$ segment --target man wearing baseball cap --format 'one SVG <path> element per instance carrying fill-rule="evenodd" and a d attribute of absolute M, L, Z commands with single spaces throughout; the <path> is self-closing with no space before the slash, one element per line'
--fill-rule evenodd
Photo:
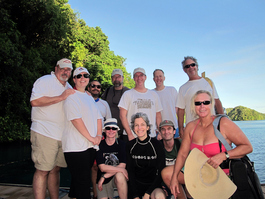
<path fill-rule="evenodd" d="M 52 71 L 50 75 L 46 75 L 36 80 L 33 86 L 30 100 L 32 107 L 32 111 L 31 118 L 32 122 L 31 129 L 32 157 L 36 170 L 33 179 L 33 186 L 34 198 L 45 198 L 46 189 L 48 186 L 49 193 L 51 198 L 59 198 L 59 177 L 60 167 L 67 167 L 64 157 L 61 140 L 64 126 L 63 102 L 67 97 L 75 92 L 67 81 L 71 75 L 71 72 L 73 68 L 71 60 L 64 58 L 57 62 L 54 73 Z"/>
<path fill-rule="evenodd" d="M 118 131 L 118 135 L 122 140 L 123 127 L 120 118 L 120 111 L 118 105 L 121 98 L 121 97 L 125 91 L 129 90 L 130 89 L 124 86 L 123 87 L 123 82 L 124 78 L 123 73 L 121 69 L 114 69 L 111 75 L 113 86 L 107 88 L 101 97 L 104 100 L 108 102 L 111 112 L 112 117 L 117 119 L 118 125 L 120 130 Z"/>
<path fill-rule="evenodd" d="M 145 87 L 146 75 L 144 68 L 135 68 L 133 74 L 133 78 L 135 82 L 135 87 L 132 89 L 124 93 L 120 101 L 118 106 L 120 109 L 120 116 L 124 129 L 125 129 L 123 137 L 127 137 L 128 135 L 128 140 L 131 140 L 135 138 L 135 136 L 130 128 L 131 116 L 137 112 L 141 112 L 146 113 L 149 119 L 152 126 L 150 136 L 155 138 L 156 134 L 156 126 L 158 127 L 161 121 L 161 116 L 162 106 L 158 94 L 154 91 L 150 90 Z"/>

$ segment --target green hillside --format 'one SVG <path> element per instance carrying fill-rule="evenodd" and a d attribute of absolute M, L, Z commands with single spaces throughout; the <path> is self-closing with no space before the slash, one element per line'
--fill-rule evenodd
<path fill-rule="evenodd" d="M 246 107 L 240 106 L 238 106 L 234 108 L 227 108 L 226 110 L 227 114 L 231 120 L 236 121 L 256 120 L 265 120 L 265 114 L 261 113 L 258 112 L 252 109 Z"/>

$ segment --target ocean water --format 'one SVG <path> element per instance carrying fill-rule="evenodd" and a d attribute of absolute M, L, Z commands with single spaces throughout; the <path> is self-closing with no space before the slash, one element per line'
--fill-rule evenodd
<path fill-rule="evenodd" d="M 265 120 L 261 120 L 257 121 L 237 121 L 235 122 L 241 129 L 243 131 L 250 141 L 253 147 L 253 152 L 247 156 L 251 159 L 250 160 L 254 162 L 254 166 L 257 173 L 262 184 L 265 184 Z"/>
<path fill-rule="evenodd" d="M 30 142 L 25 143 L 4 145 L 0 145 L 0 183 L 23 184 L 31 185 L 33 176 L 35 169 L 30 157 L 31 151 Z M 253 161 L 257 173 L 262 184 L 265 184 L 265 120 L 260 121 L 237 121 L 235 122 L 242 130 L 246 135 L 250 141 L 253 147 L 253 152 L 248 155 L 251 161 Z M 70 185 L 70 174 L 67 168 L 61 169 L 61 177 L 60 186 L 67 187 Z"/>

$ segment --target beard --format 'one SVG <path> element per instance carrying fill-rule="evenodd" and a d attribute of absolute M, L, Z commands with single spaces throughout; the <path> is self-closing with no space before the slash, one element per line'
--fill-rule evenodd
<path fill-rule="evenodd" d="M 114 87 L 118 87 L 122 85 L 122 82 L 118 81 L 114 81 L 113 83 Z"/>
<path fill-rule="evenodd" d="M 60 77 L 61 82 L 62 81 L 66 81 L 64 82 L 68 81 L 69 77 L 68 75 L 64 74 L 63 73 Z"/>
<path fill-rule="evenodd" d="M 100 92 L 96 93 L 94 93 L 90 92 L 93 98 L 99 98 Z"/>

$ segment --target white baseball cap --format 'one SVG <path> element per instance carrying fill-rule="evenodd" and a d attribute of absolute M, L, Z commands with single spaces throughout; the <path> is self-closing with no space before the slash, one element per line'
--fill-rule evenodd
<path fill-rule="evenodd" d="M 90 76 L 90 74 L 86 68 L 82 67 L 79 67 L 75 69 L 73 74 L 73 78 L 74 77 L 79 74 L 83 72 L 85 72 L 89 74 Z"/>
<path fill-rule="evenodd" d="M 144 69 L 139 67 L 139 68 L 134 69 L 133 74 L 134 77 L 135 73 L 140 72 L 144 74 L 145 76 L 146 74 Z"/>
<path fill-rule="evenodd" d="M 57 66 L 58 64 L 60 68 L 69 68 L 73 69 L 71 60 L 67 59 L 68 58 L 64 58 L 60 60 L 57 62 Z"/>
<path fill-rule="evenodd" d="M 123 76 L 123 73 L 121 69 L 114 69 L 112 72 L 111 77 L 117 74 Z"/>

